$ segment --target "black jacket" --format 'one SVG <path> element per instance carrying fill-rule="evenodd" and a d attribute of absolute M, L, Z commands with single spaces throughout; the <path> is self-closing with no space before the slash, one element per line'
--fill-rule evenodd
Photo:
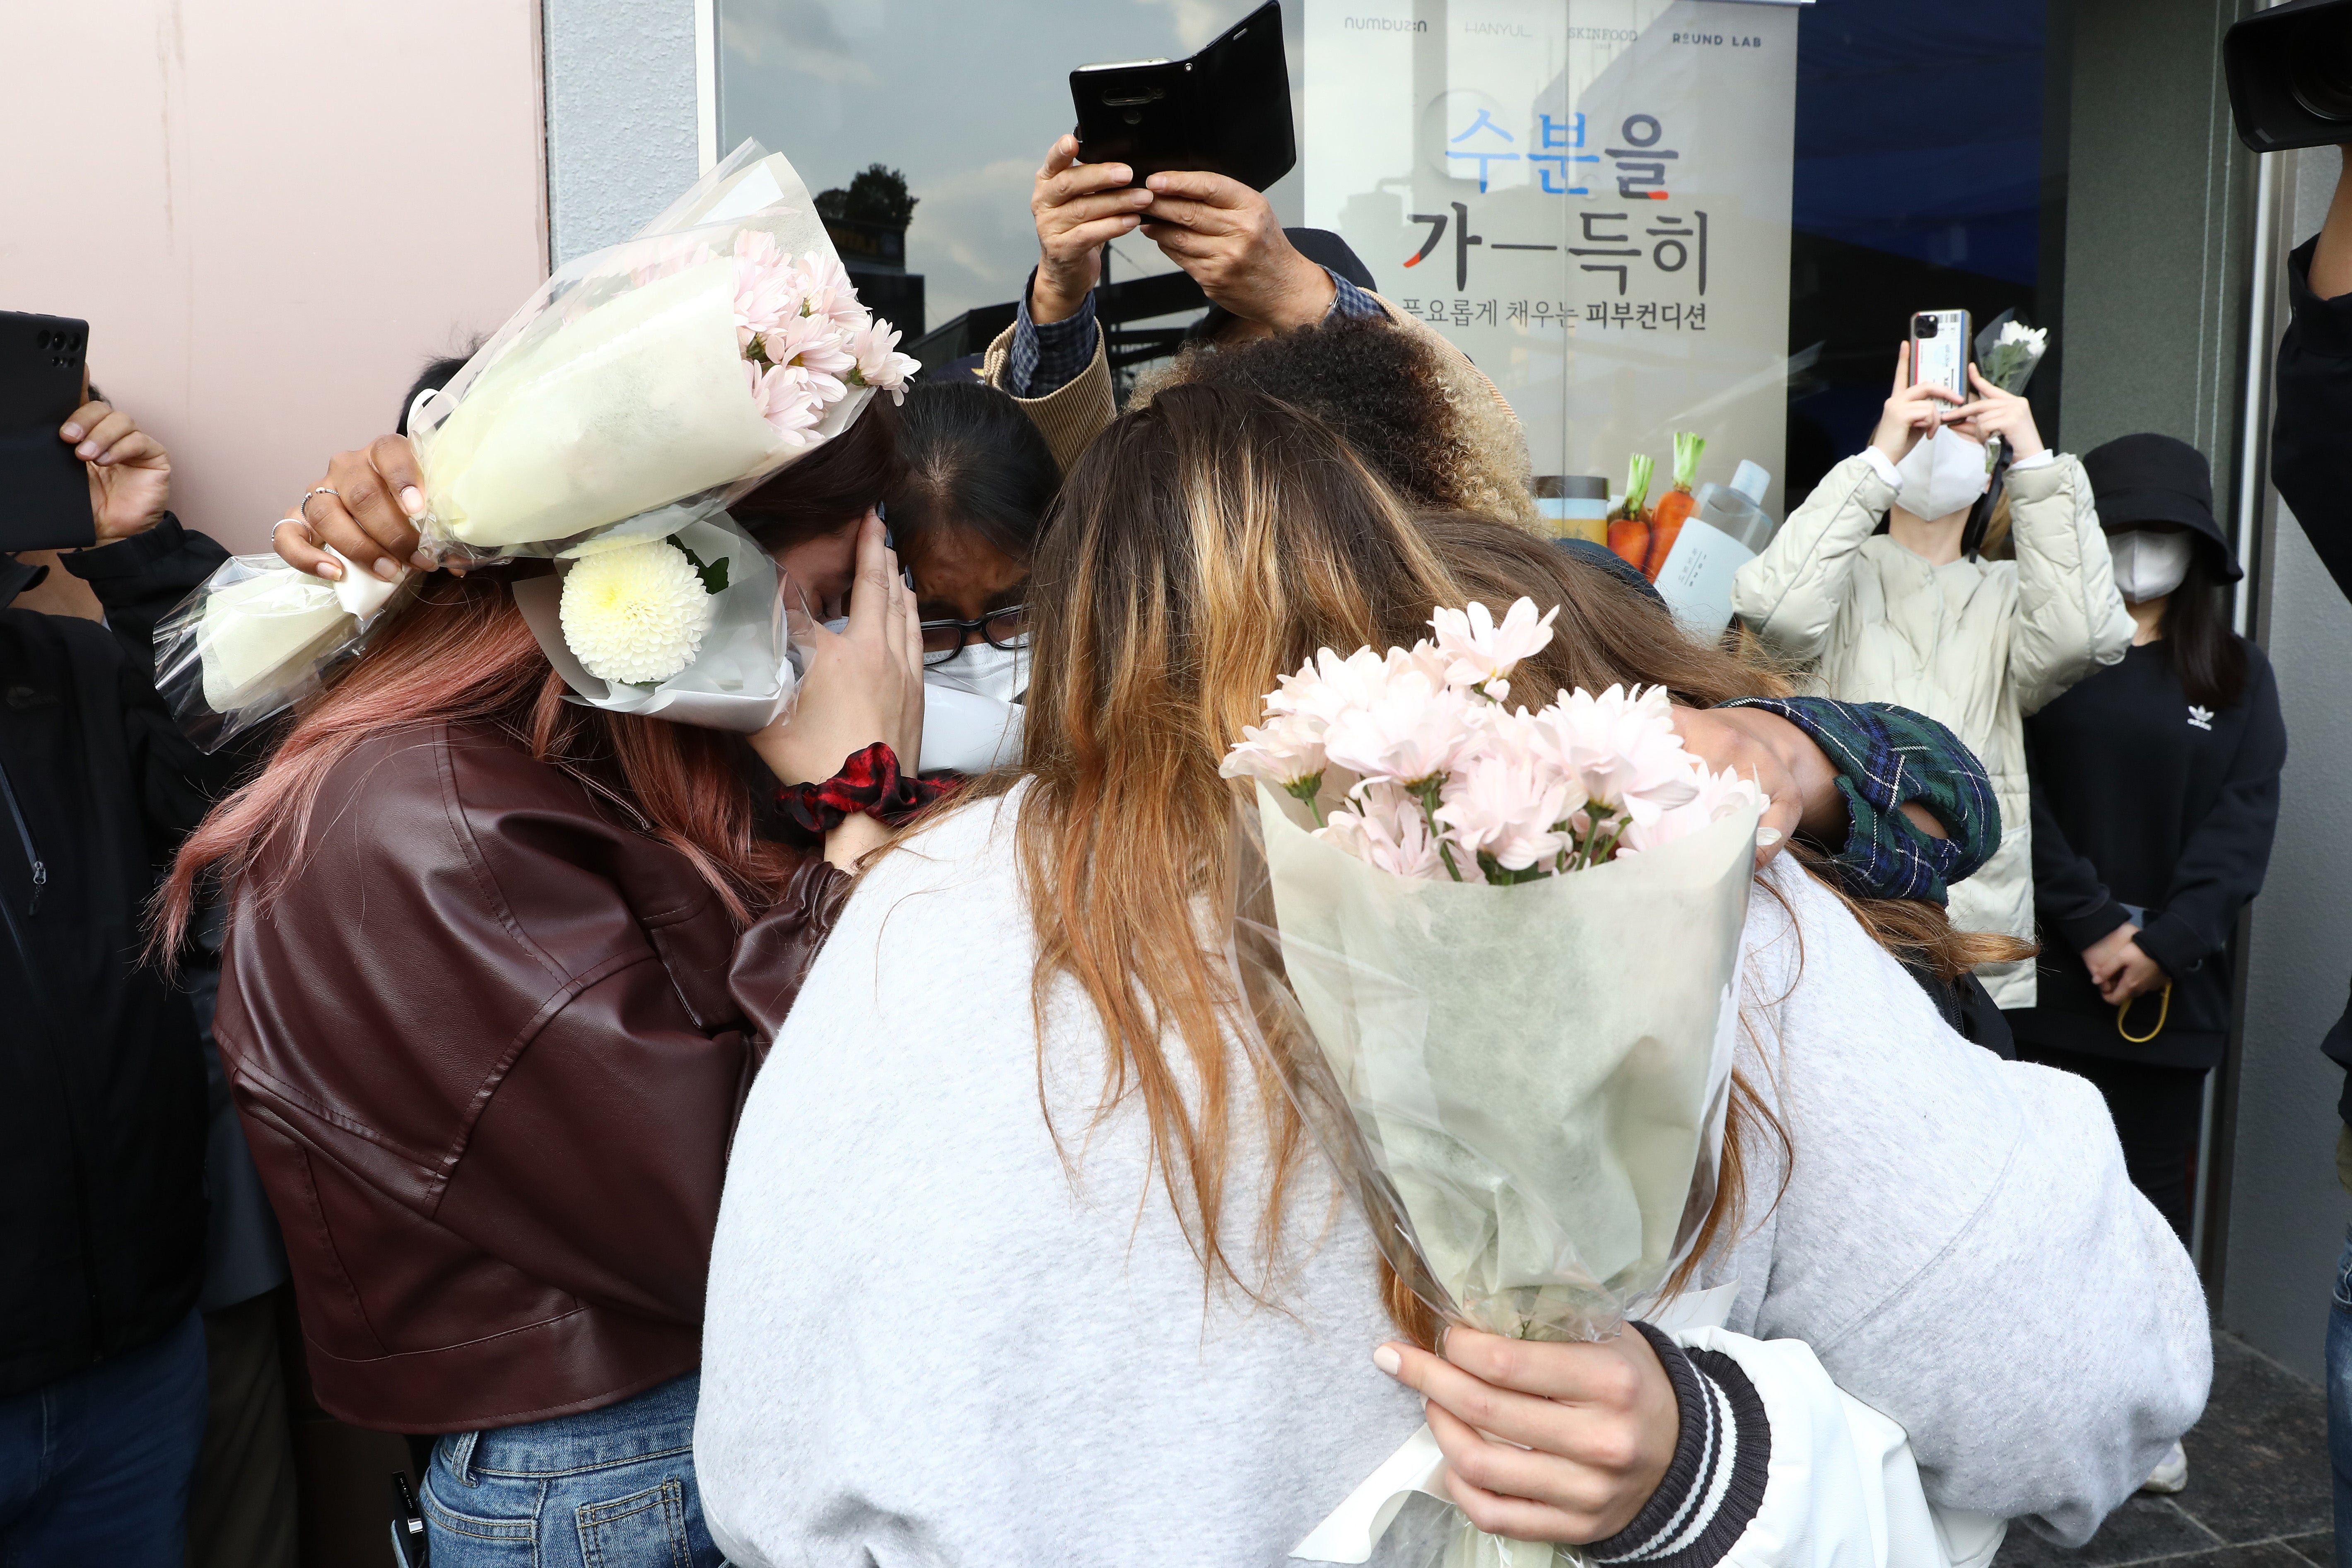
<path fill-rule="evenodd" d="M 2073 688 L 2026 721 L 2032 784 L 2035 902 L 2042 942 L 2037 1006 L 2011 1015 L 2021 1042 L 2164 1067 L 2210 1068 L 2221 1061 L 2230 1028 L 2231 984 L 2225 952 L 2240 912 L 2263 885 L 2277 817 L 2286 740 L 2273 670 L 2259 647 L 2247 644 L 2247 685 L 2236 704 L 2218 711 L 2190 705 L 2162 641 L 2131 647 L 2124 660 Z M 2093 987 L 2079 953 L 2127 922 L 2126 903 L 2147 915 L 2136 942 L 2172 982 L 2168 1007 L 2152 996 L 2136 1000 L 2126 1020 L 2133 1037 L 2147 1035 L 2163 1018 L 2155 1039 L 2133 1045 L 2118 1031 L 2116 1011 Z"/>
<path fill-rule="evenodd" d="M 2309 271 L 2316 237 L 2293 251 L 2288 268 L 2293 317 L 2278 348 L 2273 460 L 2273 481 L 2341 591 L 2352 599 L 2352 295 L 2322 300 L 2309 289 Z M 2322 1049 L 2338 1064 L 2352 1069 L 2352 1005 L 2322 1041 Z M 2352 1079 L 2348 1079 L 2341 1109 L 2347 1123 L 2352 1123 Z"/>
<path fill-rule="evenodd" d="M 140 959 L 144 903 L 181 836 L 199 819 L 231 763 L 203 756 L 182 737 L 152 688 L 150 641 L 154 622 L 226 556 L 217 545 L 167 518 L 150 533 L 68 558 L 106 606 L 108 625 L 8 607 L 42 574 L 0 555 L 0 755 L 23 825 L 0 809 L 0 1182 L 8 1216 L 0 1279 L 0 1399 L 17 1394 L 150 1341 L 176 1323 L 195 1300 L 203 1268 L 205 1082 L 188 1000 Z M 45 875 L 37 888 L 25 839 Z"/>
<path fill-rule="evenodd" d="M 2277 402 L 2273 432 L 2273 481 L 2340 589 L 2352 598 L 2352 296 L 2322 300 L 2312 292 L 2307 279 L 2316 238 L 2293 251 L 2288 268 L 2293 317 L 2277 350 Z"/>

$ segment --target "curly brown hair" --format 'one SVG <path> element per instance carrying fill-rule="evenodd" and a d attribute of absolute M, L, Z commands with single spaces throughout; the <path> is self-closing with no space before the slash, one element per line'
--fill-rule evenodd
<path fill-rule="evenodd" d="M 1139 392 L 1140 400 L 1171 384 L 1214 385 L 1271 395 L 1314 418 L 1345 440 L 1399 497 L 1413 507 L 1482 512 L 1532 527 L 1535 523 L 1525 439 L 1504 405 L 1466 360 L 1444 351 L 1420 333 L 1385 320 L 1342 319 L 1232 346 L 1190 345 L 1170 371 Z"/>

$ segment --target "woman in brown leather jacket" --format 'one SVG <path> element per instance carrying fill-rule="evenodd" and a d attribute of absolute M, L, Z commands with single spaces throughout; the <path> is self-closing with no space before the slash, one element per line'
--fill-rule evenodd
<path fill-rule="evenodd" d="M 572 704 L 509 595 L 505 571 L 436 577 L 296 723 L 263 773 L 219 806 L 187 843 L 165 894 L 164 942 L 177 942 L 200 879 L 235 884 L 216 1029 L 251 1145 L 285 1232 L 317 1395 L 330 1413 L 363 1426 L 441 1435 L 421 1498 L 436 1565 L 716 1563 L 691 1466 L 705 1279 L 729 1142 L 746 1090 L 842 896 L 845 868 L 888 831 L 873 816 L 847 816 L 824 838 L 823 858 L 760 839 L 751 780 L 761 765 L 785 784 L 830 779 L 877 741 L 908 760 L 919 754 L 921 715 L 919 631 L 872 505 L 896 474 L 891 411 L 878 407 L 736 510 L 797 582 L 849 603 L 849 630 L 819 639 L 794 716 L 743 745 L 735 736 Z M 404 521 L 378 515 L 411 477 L 404 440 L 338 458 L 325 483 L 382 539 Z"/>

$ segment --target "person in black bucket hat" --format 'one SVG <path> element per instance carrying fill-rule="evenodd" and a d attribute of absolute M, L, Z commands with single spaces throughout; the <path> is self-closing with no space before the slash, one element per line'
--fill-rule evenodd
<path fill-rule="evenodd" d="M 2117 437 L 2084 455 L 2083 461 L 2093 485 L 2102 521 L 2111 547 L 2131 533 L 2183 530 L 2201 537 L 2210 549 L 2202 548 L 2218 583 L 2236 583 L 2244 575 L 2213 512 L 2210 468 L 2202 454 L 2184 441 L 2160 434 L 2144 433 Z M 2123 584 L 2123 562 L 2117 559 L 2117 581 Z"/>
<path fill-rule="evenodd" d="M 2264 878 L 2277 817 L 2286 742 L 2273 672 L 2261 648 L 2231 630 L 2227 587 L 2243 575 L 2212 512 L 2210 468 L 2194 447 L 2161 434 L 2131 434 L 2084 455 L 2136 637 L 2124 660 L 2083 681 L 2027 720 L 2036 913 L 2042 944 L 2037 1005 L 2009 1015 L 2020 1056 L 2090 1079 L 2109 1103 L 2132 1180 L 2187 1241 L 2205 1077 L 2224 1057 L 2231 1004 L 2227 941 Z M 2177 1491 L 2186 1483 L 2186 1459 L 2178 1445 L 2148 1481 L 2149 1489 Z"/>

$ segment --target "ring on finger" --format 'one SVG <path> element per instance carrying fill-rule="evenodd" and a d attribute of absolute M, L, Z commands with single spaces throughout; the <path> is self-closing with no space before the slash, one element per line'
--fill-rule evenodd
<path fill-rule="evenodd" d="M 306 518 L 291 516 L 279 519 L 270 530 L 269 536 L 274 549 L 276 542 L 276 536 L 278 530 L 289 523 L 300 524 L 307 532 L 309 528 Z"/>
<path fill-rule="evenodd" d="M 328 487 L 315 487 L 307 492 L 298 509 L 302 520 L 307 523 L 307 506 L 310 500 L 320 494 L 327 494 L 341 500 L 339 491 Z"/>

